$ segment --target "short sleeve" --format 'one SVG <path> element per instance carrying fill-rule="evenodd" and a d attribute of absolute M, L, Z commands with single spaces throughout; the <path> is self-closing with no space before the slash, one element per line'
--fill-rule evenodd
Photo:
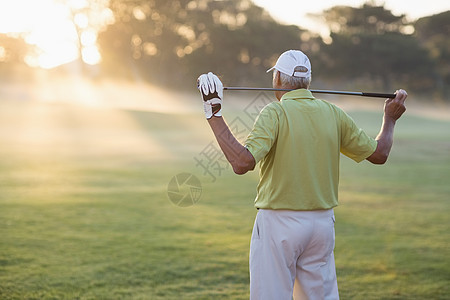
<path fill-rule="evenodd" d="M 253 128 L 249 134 L 245 143 L 245 146 L 250 152 L 253 156 L 256 162 L 258 162 L 265 157 L 272 147 L 276 140 L 278 135 L 279 119 L 276 107 L 276 102 L 269 104 L 263 108 L 255 121 Z"/>
<path fill-rule="evenodd" d="M 341 153 L 345 155 L 358 163 L 362 161 L 368 157 L 375 152 L 377 145 L 377 141 L 366 134 L 362 129 L 357 127 L 353 119 L 344 112 L 342 112 L 341 117 L 341 144 L 340 149 Z"/>

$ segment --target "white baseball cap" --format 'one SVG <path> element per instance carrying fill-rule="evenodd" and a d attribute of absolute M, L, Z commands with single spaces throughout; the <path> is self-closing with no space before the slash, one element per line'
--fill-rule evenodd
<path fill-rule="evenodd" d="M 300 50 L 288 50 L 280 55 L 274 67 L 273 67 L 266 72 L 273 71 L 275 69 L 281 72 L 290 76 L 299 77 L 311 77 L 311 64 L 308 57 Z M 306 68 L 306 71 L 303 69 Z"/>

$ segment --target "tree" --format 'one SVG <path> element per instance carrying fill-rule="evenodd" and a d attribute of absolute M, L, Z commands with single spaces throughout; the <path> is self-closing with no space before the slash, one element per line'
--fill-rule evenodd
<path fill-rule="evenodd" d="M 405 15 L 396 16 L 382 6 L 378 6 L 367 3 L 360 7 L 340 6 L 336 6 L 324 11 L 323 15 L 331 31 L 333 32 L 352 35 L 353 34 L 383 34 L 389 32 L 399 32 L 406 26 Z"/>
<path fill-rule="evenodd" d="M 372 88 L 382 88 L 386 90 L 391 90 L 395 87 L 401 86 L 411 90 L 420 91 L 433 89 L 434 84 L 433 80 L 427 80 L 433 76 L 433 65 L 425 50 L 412 35 L 401 32 L 410 25 L 406 23 L 403 16 L 395 16 L 388 10 L 381 6 L 373 6 L 368 3 L 359 8 L 337 6 L 325 11 L 324 15 L 331 30 L 332 44 L 322 47 L 322 61 L 327 63 L 321 65 L 329 78 L 340 79 L 340 78 L 349 79 L 361 83 L 361 80 L 372 83 Z"/>
<path fill-rule="evenodd" d="M 105 67 L 133 77 L 161 84 L 171 84 L 176 81 L 178 86 L 193 86 L 197 77 L 203 72 L 212 71 L 222 75 L 226 84 L 254 84 L 271 81 L 270 77 L 265 74 L 265 70 L 272 66 L 279 54 L 287 49 L 302 47 L 300 36 L 304 31 L 297 27 L 278 24 L 265 11 L 248 0 L 202 1 L 169 1 L 155 0 L 149 1 L 137 0 L 124 2 L 117 0 L 112 0 L 110 6 L 114 13 L 116 22 L 99 36 L 99 41 L 105 61 Z"/>
<path fill-rule="evenodd" d="M 95 0 L 73 1 L 68 3 L 64 0 L 57 0 L 67 7 L 72 24 L 77 36 L 76 46 L 78 49 L 78 55 L 83 67 L 87 64 L 94 65 L 100 61 L 101 57 L 96 45 L 98 32 L 106 27 L 110 23 L 113 21 L 109 13 L 108 2 L 107 0 Z"/>
<path fill-rule="evenodd" d="M 35 50 L 32 46 L 28 45 L 20 36 L 11 36 L 4 34 L 0 34 L 0 76 L 4 77 L 9 80 L 20 71 L 27 68 L 25 61 L 27 54 Z"/>
<path fill-rule="evenodd" d="M 20 64 L 24 63 L 24 60 L 27 54 L 31 47 L 30 45 L 26 44 L 24 40 L 19 37 L 15 37 L 4 34 L 0 34 L 0 62 L 2 66 L 9 64 Z"/>
<path fill-rule="evenodd" d="M 436 74 L 435 78 L 436 82 L 436 89 L 439 96 L 443 99 L 450 100 L 450 41 L 449 37 L 450 31 L 450 10 L 442 13 L 422 18 L 416 21 L 414 25 L 415 29 L 415 33 L 414 35 L 419 41 L 423 45 L 428 49 L 429 55 L 435 64 Z"/>

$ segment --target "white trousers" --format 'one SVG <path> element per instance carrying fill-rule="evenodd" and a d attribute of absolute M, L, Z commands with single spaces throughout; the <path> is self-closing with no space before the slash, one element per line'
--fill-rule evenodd
<path fill-rule="evenodd" d="M 309 211 L 271 210 L 260 209 L 257 214 L 252 235 L 250 249 L 250 300 L 287 300 L 296 299 L 325 300 L 339 299 L 333 251 L 335 243 L 334 222 L 335 222 L 333 210 Z"/>

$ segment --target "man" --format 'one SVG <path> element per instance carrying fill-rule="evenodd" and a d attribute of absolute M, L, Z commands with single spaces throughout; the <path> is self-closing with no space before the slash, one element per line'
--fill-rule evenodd
<path fill-rule="evenodd" d="M 268 299 L 273 300 L 296 299 L 339 299 L 334 260 L 334 216 L 333 209 L 338 203 L 339 158 L 341 153 L 358 162 L 365 159 L 375 164 L 385 164 L 393 143 L 393 134 L 396 121 L 404 113 L 407 94 L 404 90 L 397 90 L 395 99 L 387 99 L 384 108 L 383 124 L 376 139 L 367 136 L 363 130 L 359 129 L 348 115 L 335 105 L 315 98 L 308 89 L 311 81 L 311 65 L 307 56 L 301 51 L 289 50 L 281 55 L 273 68 L 273 87 L 280 89 L 295 89 L 289 92 L 276 92 L 277 101 L 269 104 L 261 111 L 244 145 L 236 140 L 221 115 L 223 92 L 223 86 L 218 77 L 211 73 L 201 75 L 198 80 L 198 87 L 202 95 L 205 114 L 220 146 L 235 173 L 242 174 L 255 168 L 256 163 L 260 162 L 260 178 L 255 205 L 258 210 L 253 230 L 250 248 L 250 299 Z"/>

